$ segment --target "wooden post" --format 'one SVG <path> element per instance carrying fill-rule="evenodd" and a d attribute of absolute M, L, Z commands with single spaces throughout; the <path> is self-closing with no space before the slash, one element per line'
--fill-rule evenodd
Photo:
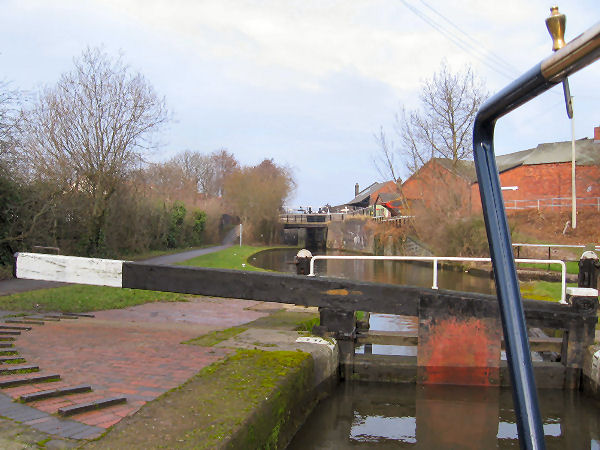
<path fill-rule="evenodd" d="M 563 349 L 561 359 L 566 368 L 565 381 L 565 389 L 578 389 L 580 385 L 581 370 L 583 367 L 584 356 L 587 348 L 594 343 L 595 335 L 595 328 L 597 321 L 598 297 L 598 290 L 590 288 L 567 288 L 567 301 L 571 306 L 571 310 L 577 314 L 578 318 L 569 322 L 563 338 Z"/>
<path fill-rule="evenodd" d="M 312 257 L 312 253 L 306 249 L 301 249 L 297 254 L 295 258 L 295 262 L 297 271 L 296 270 L 297 275 L 309 275 L 310 271 L 310 264 Z"/>
<path fill-rule="evenodd" d="M 600 272 L 600 262 L 598 257 L 594 251 L 589 250 L 583 253 L 579 262 L 578 287 L 583 288 L 588 288 L 597 289 L 598 281 L 598 276 Z M 589 247 L 596 247 L 592 245 Z"/>

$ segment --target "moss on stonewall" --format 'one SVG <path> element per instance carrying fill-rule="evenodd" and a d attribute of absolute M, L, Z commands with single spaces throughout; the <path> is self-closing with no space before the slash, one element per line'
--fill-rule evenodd
<path fill-rule="evenodd" d="M 312 406 L 310 401 L 313 366 L 312 358 L 307 353 L 286 351 L 238 350 L 235 354 L 204 369 L 197 375 L 181 386 L 148 403 L 135 415 L 124 419 L 100 440 L 90 443 L 90 448 L 142 448 L 155 447 L 157 443 L 166 448 L 284 448 L 299 420 L 303 419 Z"/>

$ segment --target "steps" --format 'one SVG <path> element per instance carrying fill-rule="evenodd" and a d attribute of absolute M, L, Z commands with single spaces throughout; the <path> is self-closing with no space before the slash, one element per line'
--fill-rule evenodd
<path fill-rule="evenodd" d="M 16 349 L 14 348 L 0 348 L 0 355 L 13 355 L 18 353 Z"/>
<path fill-rule="evenodd" d="M 26 316 L 15 318 L 7 318 L 0 326 L 0 356 L 0 380 L 0 389 L 11 388 L 19 386 L 36 385 L 40 383 L 54 382 L 62 380 L 60 374 L 38 374 L 40 367 L 33 364 L 26 364 L 26 359 L 18 354 L 13 342 L 6 342 L 10 340 L 14 340 L 24 332 L 30 331 L 33 327 L 24 325 L 40 326 L 48 322 L 58 322 L 63 319 L 76 320 L 81 317 L 94 318 L 93 314 L 66 313 L 62 314 Z M 35 407 L 50 413 L 57 413 L 62 416 L 70 416 L 89 411 L 97 410 L 128 402 L 125 396 L 116 396 L 104 398 L 93 398 L 99 395 L 93 395 L 92 386 L 85 384 L 73 386 L 65 386 L 52 389 L 38 390 L 37 386 L 32 386 L 33 392 L 24 393 L 19 396 L 18 400 L 27 403 L 38 402 Z M 62 397 L 65 401 L 59 401 Z"/>
<path fill-rule="evenodd" d="M 91 392 L 92 390 L 91 385 L 77 385 L 79 386 L 68 387 L 62 388 L 52 389 L 21 395 L 19 398 L 20 401 L 25 402 L 29 402 L 43 400 L 45 399 L 78 393 Z"/>
<path fill-rule="evenodd" d="M 6 363 L 8 362 L 9 363 L 21 360 L 24 362 L 25 360 L 23 357 L 19 356 L 2 356 L 4 357 L 0 357 L 0 364 Z"/>
<path fill-rule="evenodd" d="M 45 323 L 44 322 L 33 320 L 12 319 L 7 319 L 6 318 L 5 323 L 14 324 L 25 324 L 38 325 L 42 325 Z"/>
<path fill-rule="evenodd" d="M 39 366 L 35 365 L 12 365 L 8 365 L 0 366 L 0 375 L 15 374 L 21 374 L 35 372 L 39 372 Z"/>
<path fill-rule="evenodd" d="M 61 379 L 60 374 L 48 374 L 46 375 L 28 376 L 24 376 L 17 378 L 7 380 L 3 380 L 0 376 L 0 389 L 5 388 L 25 385 L 28 384 L 33 384 L 43 382 L 53 381 L 57 381 Z"/>
<path fill-rule="evenodd" d="M 104 408 L 115 405 L 124 403 L 127 401 L 126 397 L 112 397 L 108 398 L 75 405 L 71 406 L 63 407 L 58 409 L 58 414 L 64 416 L 68 416 L 80 413 L 99 409 Z"/>

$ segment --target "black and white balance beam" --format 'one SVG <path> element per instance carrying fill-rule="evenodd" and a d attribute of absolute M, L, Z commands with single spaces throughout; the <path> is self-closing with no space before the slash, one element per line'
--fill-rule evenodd
<path fill-rule="evenodd" d="M 16 253 L 15 273 L 17 278 L 139 289 L 218 297 L 277 302 L 308 306 L 327 307 L 347 311 L 366 310 L 392 314 L 414 315 L 417 311 L 417 301 L 422 294 L 440 294 L 444 292 L 408 286 L 381 284 L 329 278 L 311 278 L 288 274 L 195 267 L 161 265 L 136 262 L 32 253 Z"/>
<path fill-rule="evenodd" d="M 129 288 L 228 298 L 275 302 L 307 306 L 314 306 L 350 312 L 363 310 L 381 313 L 417 316 L 419 303 L 423 298 L 434 297 L 462 298 L 474 301 L 478 308 L 497 308 L 497 300 L 495 296 L 481 294 L 358 281 L 336 278 L 310 277 L 287 274 L 197 267 L 161 265 L 136 262 L 31 253 L 16 253 L 16 277 L 19 278 Z M 556 303 L 524 299 L 523 304 L 528 320 L 537 321 L 540 315 L 554 314 L 560 324 L 570 313 L 569 307 Z M 573 291 L 572 295 L 584 295 Z"/>

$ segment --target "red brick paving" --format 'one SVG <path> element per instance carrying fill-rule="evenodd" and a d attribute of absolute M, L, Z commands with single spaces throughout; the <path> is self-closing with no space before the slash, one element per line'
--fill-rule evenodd
<path fill-rule="evenodd" d="M 35 326 L 17 338 L 16 347 L 28 363 L 40 365 L 41 373 L 59 373 L 62 381 L 9 388 L 2 391 L 15 398 L 26 393 L 81 384 L 91 384 L 94 392 L 76 394 L 32 402 L 27 404 L 48 413 L 56 413 L 58 408 L 108 397 L 127 396 L 127 403 L 74 415 L 70 418 L 86 424 L 108 428 L 166 391 L 180 385 L 204 367 L 224 357 L 229 350 L 181 344 L 181 342 L 212 331 L 242 324 L 266 315 L 260 312 L 245 310 L 249 307 L 257 306 L 259 302 L 226 299 L 199 298 L 188 302 L 147 304 L 123 310 L 98 311 L 95 318 L 49 322 L 42 326 Z"/>

